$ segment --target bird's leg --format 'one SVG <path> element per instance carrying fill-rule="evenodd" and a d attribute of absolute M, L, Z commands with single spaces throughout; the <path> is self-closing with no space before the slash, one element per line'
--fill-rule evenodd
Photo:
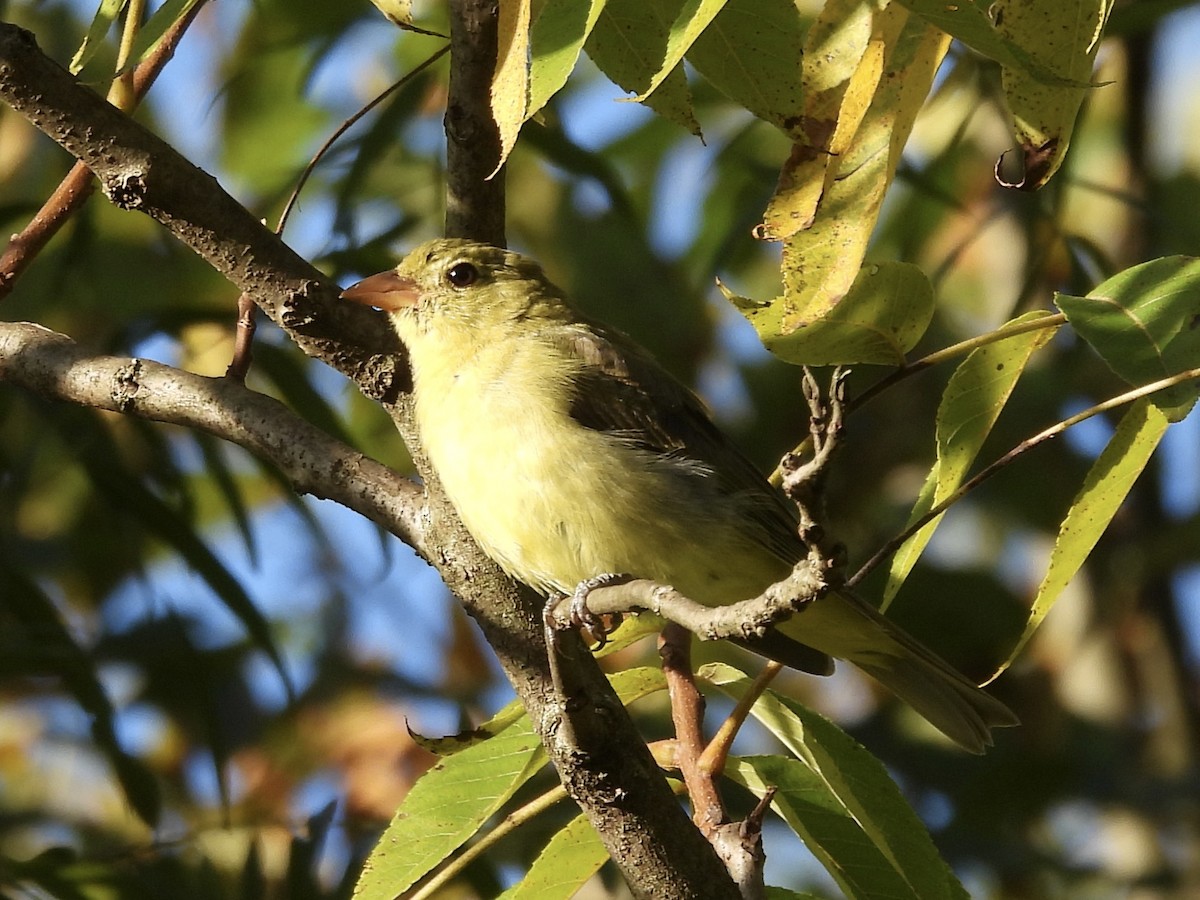
<path fill-rule="evenodd" d="M 613 628 L 604 618 L 591 612 L 587 605 L 587 600 L 590 593 L 597 589 L 631 581 L 633 576 L 616 573 L 603 573 L 580 582 L 572 592 L 567 627 L 572 627 L 588 633 L 595 645 L 593 649 L 598 649 L 604 645 Z M 566 595 L 556 592 L 548 601 L 544 611 L 544 616 L 548 630 L 559 630 L 561 627 L 553 612 Z"/>
<path fill-rule="evenodd" d="M 810 409 L 810 431 L 813 442 L 813 456 L 804 462 L 797 454 L 788 454 L 780 463 L 783 490 L 796 503 L 800 516 L 799 534 L 803 541 L 823 559 L 831 561 L 835 569 L 846 553 L 840 544 L 830 542 L 821 523 L 823 516 L 823 488 L 829 464 L 839 444 L 843 430 L 846 399 L 846 379 L 850 371 L 838 366 L 833 373 L 827 398 L 822 396 L 821 390 L 810 370 L 805 368 L 802 382 L 804 395 Z"/>
<path fill-rule="evenodd" d="M 564 627 L 555 615 L 557 607 L 568 597 L 565 593 L 556 591 L 550 594 L 543 608 L 543 623 L 551 681 L 557 696 L 563 698 L 564 712 L 559 728 L 559 739 L 572 746 L 576 743 L 573 732 L 571 706 L 579 700 L 578 679 L 573 677 L 571 666 L 562 666 L 560 657 L 567 658 L 562 649 L 560 634 L 571 628 L 587 632 L 598 645 L 596 649 L 603 645 L 610 630 L 604 618 L 594 614 L 588 609 L 586 601 L 589 593 L 598 588 L 631 580 L 631 576 L 609 573 L 587 579 L 576 586 L 571 598 L 568 621 Z"/>

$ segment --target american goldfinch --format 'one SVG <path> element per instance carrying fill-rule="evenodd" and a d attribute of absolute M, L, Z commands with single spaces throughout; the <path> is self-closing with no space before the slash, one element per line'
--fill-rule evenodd
<path fill-rule="evenodd" d="M 601 574 L 621 573 L 669 584 L 697 602 L 715 606 L 753 597 L 786 576 L 807 551 L 797 532 L 795 510 L 713 423 L 699 400 L 628 337 L 577 313 L 534 261 L 516 253 L 462 240 L 442 239 L 418 245 L 395 269 L 369 277 L 343 292 L 342 298 L 383 309 L 411 355 L 416 421 L 426 453 L 457 512 L 482 549 L 513 577 L 546 594 L 573 592 L 578 584 Z M 849 594 L 830 593 L 776 627 L 775 644 L 792 644 L 799 667 L 825 674 L 833 669 L 829 657 L 847 660 L 873 676 L 966 750 L 979 753 L 991 742 L 990 728 L 1016 724 L 1016 716 L 863 601 Z"/>

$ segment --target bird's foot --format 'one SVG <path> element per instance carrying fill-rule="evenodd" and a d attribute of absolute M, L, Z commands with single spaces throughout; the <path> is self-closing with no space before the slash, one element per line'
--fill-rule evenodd
<path fill-rule="evenodd" d="M 570 596 L 570 602 L 567 627 L 572 627 L 585 632 L 590 636 L 594 644 L 594 649 L 598 649 L 604 645 L 613 627 L 606 617 L 597 615 L 588 608 L 587 601 L 589 594 L 596 589 L 621 583 L 629 580 L 631 576 L 617 573 L 604 573 L 580 582 Z M 548 629 L 555 631 L 563 629 L 554 613 L 557 607 L 568 596 L 562 593 L 555 593 L 549 599 L 544 609 L 544 617 Z"/>

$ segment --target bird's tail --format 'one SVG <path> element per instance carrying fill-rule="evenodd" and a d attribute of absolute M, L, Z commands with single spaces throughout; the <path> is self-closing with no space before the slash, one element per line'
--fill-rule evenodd
<path fill-rule="evenodd" d="M 872 676 L 959 745 L 970 752 L 981 753 L 992 744 L 991 728 L 1018 725 L 1018 719 L 1008 707 L 976 686 L 951 666 L 864 601 L 850 594 L 830 593 L 777 628 L 789 636 L 831 656 L 849 661 Z"/>

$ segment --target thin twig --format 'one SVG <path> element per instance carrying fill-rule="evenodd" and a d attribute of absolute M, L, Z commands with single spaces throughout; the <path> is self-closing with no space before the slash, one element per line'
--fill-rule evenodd
<path fill-rule="evenodd" d="M 712 778 L 719 777 L 724 771 L 733 741 L 748 717 L 754 704 L 784 667 L 781 663 L 770 659 L 759 673 L 751 686 L 743 695 L 734 708 L 721 724 L 705 749 L 698 762 L 700 769 Z"/>
<path fill-rule="evenodd" d="M 415 76 L 435 62 L 448 52 L 449 48 L 447 44 L 374 98 L 346 120 L 330 135 L 313 156 L 302 172 L 280 216 L 275 233 L 281 235 L 301 191 L 319 163 L 335 142 L 368 113 Z M 256 330 L 256 321 L 253 300 L 243 293 L 238 299 L 238 315 L 234 351 L 226 375 L 244 382 L 252 361 L 253 338 Z"/>
<path fill-rule="evenodd" d="M 1065 315 L 1058 313 L 1041 318 L 1017 323 L 1009 323 L 991 332 L 970 338 L 929 354 L 921 359 L 898 369 L 871 385 L 858 396 L 849 401 L 847 412 L 852 411 L 864 405 L 876 396 L 905 378 L 936 365 L 967 354 L 978 348 L 1022 334 L 1047 328 L 1056 328 L 1066 323 Z"/>
<path fill-rule="evenodd" d="M 241 293 L 237 302 L 238 314 L 235 329 L 234 349 L 231 361 L 226 372 L 226 377 L 244 383 L 253 359 L 253 339 L 256 329 L 256 316 L 257 308 L 251 296 L 246 293 Z"/>
<path fill-rule="evenodd" d="M 1066 322 L 1066 316 L 1060 313 L 1024 322 L 1007 324 L 991 332 L 967 339 L 934 352 L 912 363 L 904 365 L 875 382 L 860 394 L 846 401 L 844 414 L 848 415 L 896 384 L 933 366 L 967 354 L 978 348 L 1022 334 L 1047 328 L 1057 328 Z M 802 456 L 812 446 L 813 438 L 809 434 L 783 458 Z M 781 484 L 783 476 L 782 467 L 777 467 L 769 477 L 769 481 L 776 486 Z"/>
<path fill-rule="evenodd" d="M 0 301 L 13 290 L 16 282 L 49 241 L 93 193 L 96 183 L 89 168 L 81 162 L 76 162 L 30 222 L 21 232 L 12 236 L 0 257 Z M 132 76 L 133 106 L 140 102 L 168 61 L 172 58 L 180 40 L 207 0 L 198 0 L 191 10 L 168 30 L 153 53 L 134 69 Z"/>
<path fill-rule="evenodd" d="M 1200 378 L 1200 368 L 1190 369 L 1123 393 L 1057 423 L 1020 443 L 983 469 L 880 548 L 847 582 L 848 587 L 854 587 L 883 561 L 897 551 L 902 545 L 927 524 L 941 515 L 951 506 L 1023 454 L 1063 433 L 1069 428 L 1094 416 L 1182 383 Z"/>
<path fill-rule="evenodd" d="M 693 811 L 693 820 L 706 836 L 712 836 L 716 827 L 728 821 L 726 811 L 716 783 L 719 773 L 705 772 L 698 766 L 705 747 L 703 732 L 704 698 L 695 685 L 691 663 L 691 633 L 678 624 L 668 623 L 659 636 L 659 652 L 667 685 L 676 737 L 676 761 L 687 788 Z"/>
<path fill-rule="evenodd" d="M 418 74 L 433 64 L 448 52 L 451 47 L 447 44 L 378 95 L 342 123 L 318 149 L 301 174 L 285 206 L 275 230 L 275 234 L 282 234 L 287 221 L 300 193 L 319 162 L 341 136 L 369 112 Z"/>

